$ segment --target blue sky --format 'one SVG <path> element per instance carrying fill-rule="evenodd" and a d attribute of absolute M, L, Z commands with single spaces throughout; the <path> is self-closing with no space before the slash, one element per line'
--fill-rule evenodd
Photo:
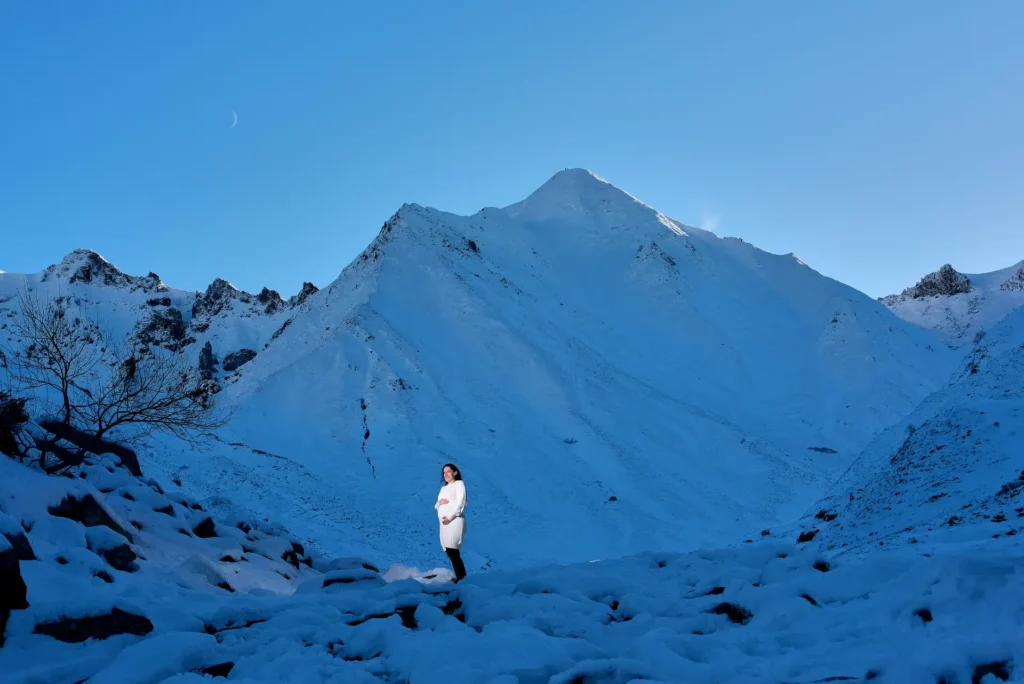
<path fill-rule="evenodd" d="M 172 286 L 200 290 L 219 275 L 250 291 L 269 285 L 289 297 L 306 279 L 324 287 L 362 249 L 403 201 L 464 213 L 518 201 L 563 167 L 586 167 L 680 221 L 741 237 L 772 252 L 794 252 L 812 267 L 875 296 L 899 290 L 948 260 L 965 272 L 993 271 L 1024 258 L 1024 2 L 808 2 L 485 2 L 293 3 L 249 1 L 149 3 L 42 1 L 0 4 L 0 270 L 37 272 L 76 247 L 91 247 L 130 273 L 158 272 Z"/>

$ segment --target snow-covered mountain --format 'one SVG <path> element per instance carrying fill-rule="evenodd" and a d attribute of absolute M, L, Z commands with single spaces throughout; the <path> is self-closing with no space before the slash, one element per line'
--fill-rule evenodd
<path fill-rule="evenodd" d="M 952 539 L 1013 536 L 1024 530 L 1024 394 L 1024 307 L 1009 314 L 974 345 L 950 384 L 929 397 L 912 414 L 874 440 L 816 508 L 817 518 L 802 520 L 802 528 L 821 528 L 815 539 L 830 549 L 860 549 L 888 545 L 915 543 L 924 536 Z"/>
<path fill-rule="evenodd" d="M 408 204 L 387 222 L 375 242 L 327 288 L 284 300 L 270 292 L 248 295 L 218 280 L 203 294 L 170 290 L 157 276 L 129 277 L 93 253 L 77 252 L 39 275 L 0 274 L 0 316 L 11 315 L 20 288 L 71 299 L 111 328 L 199 360 L 209 348 L 222 362 L 210 370 L 236 414 L 211 453 L 192 453 L 158 441 L 139 451 L 146 477 L 136 479 L 112 456 L 91 457 L 63 478 L 0 456 L 0 681 L 184 684 L 217 678 L 256 682 L 792 682 L 863 681 L 911 683 L 1024 681 L 1024 460 L 1024 307 L 1014 310 L 979 335 L 966 355 L 798 261 L 681 225 L 584 172 L 569 170 L 517 205 L 462 218 Z M 478 565 L 456 586 L 440 565 L 431 506 L 442 461 L 458 461 L 469 484 L 467 549 Z M 923 286 L 962 289 L 962 278 L 946 271 Z M 487 561 L 508 567 L 538 561 L 537 567 L 478 570 Z"/>
<path fill-rule="evenodd" d="M 676 222 L 584 170 L 565 170 L 520 203 L 463 217 L 408 204 L 386 222 L 373 243 L 323 292 L 308 288 L 287 303 L 270 290 L 253 296 L 218 280 L 201 294 L 170 290 L 156 276 L 128 277 L 91 253 L 76 253 L 40 275 L 0 275 L 0 296 L 12 297 L 19 284 L 75 296 L 121 330 L 151 331 L 154 342 L 196 356 L 207 343 L 222 365 L 212 369 L 235 416 L 212 453 L 191 453 L 171 444 L 155 446 L 142 460 L 152 473 L 176 477 L 213 505 L 228 500 L 271 516 L 331 551 L 343 548 L 392 560 L 428 565 L 438 552 L 432 504 L 442 463 L 458 462 L 469 482 L 469 551 L 471 563 L 524 564 L 541 560 L 590 560 L 650 549 L 684 549 L 712 544 L 804 510 L 878 432 L 901 419 L 945 380 L 957 357 L 927 333 L 894 317 L 884 306 L 806 266 L 792 255 L 777 255 Z M 247 363 L 227 371 L 225 359 L 242 349 Z"/>
<path fill-rule="evenodd" d="M 914 324 L 937 333 L 953 348 L 964 348 L 977 341 L 979 333 L 985 332 L 1011 312 L 1024 305 L 1024 260 L 1013 266 L 986 274 L 962 274 L 948 264 L 936 272 L 927 275 L 914 286 L 906 289 L 900 295 L 891 295 L 878 299 L 899 317 Z"/>

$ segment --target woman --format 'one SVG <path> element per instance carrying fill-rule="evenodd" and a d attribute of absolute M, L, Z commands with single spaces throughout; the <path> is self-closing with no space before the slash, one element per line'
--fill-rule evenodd
<path fill-rule="evenodd" d="M 440 490 L 435 507 L 440 524 L 440 541 L 452 565 L 456 583 L 466 576 L 466 570 L 460 554 L 465 528 L 464 510 L 466 503 L 466 488 L 459 470 L 454 464 L 445 464 L 442 470 L 442 477 L 444 484 Z"/>

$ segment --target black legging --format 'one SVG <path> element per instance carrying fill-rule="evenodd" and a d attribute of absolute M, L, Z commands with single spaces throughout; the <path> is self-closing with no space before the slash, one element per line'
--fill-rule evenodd
<path fill-rule="evenodd" d="M 466 576 L 466 570 L 459 551 L 458 549 L 446 548 L 444 549 L 452 565 L 456 578 L 456 582 L 462 579 Z"/>

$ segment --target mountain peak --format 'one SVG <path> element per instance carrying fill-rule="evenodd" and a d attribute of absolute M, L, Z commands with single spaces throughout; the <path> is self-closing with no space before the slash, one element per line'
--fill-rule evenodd
<path fill-rule="evenodd" d="M 52 274 L 67 279 L 69 283 L 77 283 L 94 284 L 113 287 L 126 287 L 133 290 L 140 289 L 148 292 L 165 291 L 169 289 L 162 282 L 159 276 L 151 272 L 145 277 L 127 275 L 98 253 L 89 249 L 75 249 L 63 258 L 59 263 L 49 267 L 44 276 Z"/>
<path fill-rule="evenodd" d="M 505 208 L 505 212 L 512 218 L 539 223 L 555 222 L 562 223 L 594 222 L 603 223 L 602 216 L 611 219 L 614 225 L 624 218 L 624 214 L 636 212 L 655 213 L 654 210 L 590 171 L 579 168 L 570 168 L 557 173 L 524 200 Z"/>

